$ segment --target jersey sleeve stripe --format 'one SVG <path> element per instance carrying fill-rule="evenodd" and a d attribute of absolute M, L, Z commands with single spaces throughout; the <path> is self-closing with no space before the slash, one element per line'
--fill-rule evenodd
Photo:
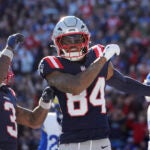
<path fill-rule="evenodd" d="M 103 50 L 104 50 L 104 46 L 103 46 L 99 44 L 97 45 L 96 45 L 92 47 L 95 53 L 97 58 L 102 56 Z"/>
<path fill-rule="evenodd" d="M 55 57 L 53 57 L 56 63 L 58 64 L 59 68 L 63 69 L 64 67 L 61 63 L 59 59 Z"/>
<path fill-rule="evenodd" d="M 16 97 L 16 94 L 14 90 L 10 88 L 9 88 L 12 94 L 12 95 Z"/>
<path fill-rule="evenodd" d="M 59 60 L 55 57 L 49 56 L 51 57 L 46 57 L 45 59 L 52 69 L 53 68 L 61 68 L 62 70 L 63 67 Z"/>
<path fill-rule="evenodd" d="M 51 61 L 49 57 L 46 57 L 45 59 L 47 63 L 48 63 L 51 68 L 55 68 L 55 67 Z"/>

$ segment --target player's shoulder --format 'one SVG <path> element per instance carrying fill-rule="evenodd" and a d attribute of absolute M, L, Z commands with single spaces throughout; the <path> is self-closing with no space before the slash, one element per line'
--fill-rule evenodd
<path fill-rule="evenodd" d="M 15 106 L 16 106 L 16 101 L 17 103 L 16 98 L 17 100 L 16 95 L 15 91 L 9 86 L 7 85 L 2 85 L 0 88 L 0 99 L 2 100 L 0 100 L 2 103 L 6 101 L 10 102 L 11 103 Z"/>
<path fill-rule="evenodd" d="M 39 64 L 38 69 L 39 73 L 40 71 L 41 76 L 45 78 L 45 76 L 55 70 L 60 70 L 64 69 L 63 63 L 61 58 L 57 56 L 47 56 L 43 58 L 42 59 Z"/>
<path fill-rule="evenodd" d="M 9 86 L 5 84 L 2 84 L 0 88 L 1 91 L 8 93 L 8 92 L 11 93 L 15 98 L 16 96 L 16 94 L 14 90 Z"/>
<path fill-rule="evenodd" d="M 15 98 L 16 96 L 16 94 L 14 90 L 10 87 L 8 88 L 11 93 Z"/>
<path fill-rule="evenodd" d="M 89 53 L 93 53 L 96 57 L 96 58 L 101 57 L 104 50 L 104 45 L 98 44 L 95 45 L 91 47 L 90 46 Z"/>
<path fill-rule="evenodd" d="M 39 64 L 40 67 L 41 65 L 46 63 L 47 65 L 48 63 L 49 67 L 54 68 L 63 68 L 62 61 L 60 57 L 56 56 L 47 56 L 43 58 L 42 58 Z"/>

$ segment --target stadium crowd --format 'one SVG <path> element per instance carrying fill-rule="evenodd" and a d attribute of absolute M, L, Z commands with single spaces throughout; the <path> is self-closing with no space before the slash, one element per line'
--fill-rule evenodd
<path fill-rule="evenodd" d="M 92 40 L 91 45 L 97 44 L 99 43 L 105 45 L 112 43 L 117 43 L 121 48 L 121 55 L 112 60 L 114 65 L 124 74 L 143 82 L 146 76 L 150 71 L 150 27 L 149 29 L 150 21 L 150 0 L 57 0 L 53 1 L 49 0 L 0 0 L 0 51 L 4 48 L 8 36 L 13 33 L 20 32 L 25 36 L 25 42 L 15 55 L 12 65 L 15 76 L 13 87 L 17 94 L 19 104 L 28 108 L 32 108 L 37 105 L 41 93 L 46 84 L 39 75 L 37 71 L 39 62 L 44 56 L 56 54 L 55 48 L 52 45 L 51 37 L 52 31 L 56 23 L 61 16 L 70 15 L 74 15 L 82 19 L 87 25 L 91 33 Z M 125 94 L 118 91 L 107 86 L 106 89 L 106 97 L 108 112 L 110 117 L 111 133 L 111 139 L 113 150 L 146 150 L 148 138 L 148 133 L 146 119 L 146 112 L 148 104 L 143 97 L 138 97 L 134 95 Z M 40 135 L 40 130 L 34 130 L 21 126 L 19 126 L 18 150 L 36 150 L 39 143 Z"/>

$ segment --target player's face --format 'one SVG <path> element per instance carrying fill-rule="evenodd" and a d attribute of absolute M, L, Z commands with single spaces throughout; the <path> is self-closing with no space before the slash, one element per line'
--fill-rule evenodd
<path fill-rule="evenodd" d="M 70 34 L 72 35 L 67 35 L 62 37 L 61 42 L 62 45 L 77 44 L 80 44 L 84 42 L 85 42 L 85 40 L 82 34 Z"/>
<path fill-rule="evenodd" d="M 73 33 L 75 34 L 67 34 L 62 36 L 58 38 L 57 39 L 58 44 L 60 45 L 61 49 L 65 50 L 67 53 L 70 52 L 77 52 L 81 51 L 81 50 L 87 43 L 88 38 L 86 34 L 82 34 L 78 33 L 77 34 Z"/>

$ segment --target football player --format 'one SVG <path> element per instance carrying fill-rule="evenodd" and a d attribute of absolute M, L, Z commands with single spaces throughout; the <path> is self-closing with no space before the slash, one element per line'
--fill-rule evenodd
<path fill-rule="evenodd" d="M 39 65 L 39 70 L 42 77 L 47 80 L 48 84 L 54 89 L 55 93 L 58 98 L 59 102 L 62 112 L 63 116 L 62 123 L 62 133 L 60 136 L 60 141 L 59 150 L 88 150 L 86 149 L 94 150 L 111 150 L 111 146 L 109 138 L 109 126 L 106 108 L 105 95 L 105 87 L 106 83 L 111 86 L 115 87 L 115 88 L 124 92 L 133 93 L 141 95 L 150 95 L 150 87 L 130 78 L 122 75 L 120 72 L 113 68 L 113 66 L 110 61 L 113 56 L 120 53 L 120 47 L 116 44 L 110 44 L 105 46 L 98 44 L 93 46 L 89 49 L 90 38 L 90 34 L 86 25 L 83 21 L 78 18 L 74 16 L 65 16 L 57 23 L 53 31 L 52 39 L 57 50 L 58 56 L 50 56 L 44 57 L 41 61 Z"/>
<path fill-rule="evenodd" d="M 40 143 L 38 149 L 39 150 L 58 150 L 59 138 L 59 137 L 61 133 L 61 125 L 62 115 L 59 109 L 59 108 L 58 104 L 54 104 L 54 110 L 53 112 L 49 112 L 42 126 L 41 131 L 41 136 Z"/>
<path fill-rule="evenodd" d="M 15 92 L 12 90 L 8 84 L 13 74 L 10 72 L 9 68 L 11 61 L 13 57 L 14 48 L 16 44 L 23 41 L 23 37 L 21 34 L 17 33 L 17 34 L 12 35 L 8 38 L 6 47 L 3 50 L 0 55 L 0 150 L 8 150 L 12 149 L 13 150 L 17 150 L 17 133 L 18 135 L 17 127 L 17 123 L 33 128 L 40 128 L 44 120 L 45 119 L 51 105 L 51 101 L 54 97 L 54 95 L 53 90 L 49 87 L 45 88 L 39 101 L 39 105 L 32 111 L 24 108 L 17 105 Z"/>
<path fill-rule="evenodd" d="M 149 104 L 147 111 L 147 123 L 149 135 L 150 138 L 150 106 Z M 146 78 L 144 82 L 145 84 L 150 86 L 150 73 L 149 73 Z M 149 103 L 150 103 L 150 96 L 145 96 L 146 101 Z M 150 140 L 148 143 L 148 150 L 150 150 Z"/>

